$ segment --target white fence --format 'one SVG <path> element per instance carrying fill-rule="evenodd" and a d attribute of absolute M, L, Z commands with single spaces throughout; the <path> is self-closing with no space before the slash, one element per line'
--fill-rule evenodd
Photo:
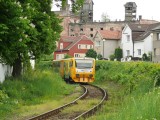
<path fill-rule="evenodd" d="M 6 65 L 2 63 L 0 63 L 0 82 L 2 83 L 5 79 L 5 77 L 10 76 L 11 76 L 12 72 L 12 67 L 8 65 Z"/>

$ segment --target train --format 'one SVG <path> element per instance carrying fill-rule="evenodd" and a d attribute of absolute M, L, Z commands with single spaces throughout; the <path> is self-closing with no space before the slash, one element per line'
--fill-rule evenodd
<path fill-rule="evenodd" d="M 53 60 L 53 66 L 54 70 L 59 72 L 62 78 L 67 82 L 72 82 L 85 83 L 89 83 L 94 81 L 95 79 L 95 59 L 93 58 L 89 58 L 83 57 L 85 58 L 70 58 L 58 60 Z"/>

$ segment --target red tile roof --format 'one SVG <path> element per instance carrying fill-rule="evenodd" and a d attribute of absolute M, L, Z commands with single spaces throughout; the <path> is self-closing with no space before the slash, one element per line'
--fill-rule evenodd
<path fill-rule="evenodd" d="M 93 41 L 86 36 L 84 35 L 81 36 L 77 36 L 79 37 L 73 36 L 61 36 L 60 41 L 66 42 L 70 43 L 68 46 L 63 49 L 64 50 L 68 50 L 74 46 L 78 41 L 83 40 L 89 40 Z M 59 51 L 59 49 L 58 49 L 55 51 Z"/>
<path fill-rule="evenodd" d="M 113 30 L 100 30 L 99 32 L 101 35 L 103 39 L 117 40 L 120 40 L 121 38 L 121 31 Z"/>

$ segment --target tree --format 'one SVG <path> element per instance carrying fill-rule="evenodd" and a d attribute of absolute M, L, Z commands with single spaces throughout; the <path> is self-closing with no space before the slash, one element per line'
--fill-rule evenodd
<path fill-rule="evenodd" d="M 97 57 L 100 61 L 103 57 L 101 54 L 98 54 Z"/>
<path fill-rule="evenodd" d="M 115 55 L 113 54 L 111 55 L 109 56 L 111 57 L 109 57 L 111 61 L 114 61 L 115 57 Z"/>
<path fill-rule="evenodd" d="M 111 20 L 110 19 L 107 13 L 102 13 L 101 18 L 102 23 L 103 22 L 107 22 Z"/>
<path fill-rule="evenodd" d="M 149 61 L 149 58 L 145 52 L 142 56 L 142 60 L 145 61 Z"/>
<path fill-rule="evenodd" d="M 70 0 L 71 2 L 72 12 L 75 13 L 79 12 L 79 11 L 83 5 L 84 1 L 85 0 Z M 67 0 L 54 0 L 53 2 L 61 2 L 61 4 L 57 3 L 56 3 L 57 7 L 61 7 L 64 11 L 65 9 L 67 4 Z"/>
<path fill-rule="evenodd" d="M 116 48 L 115 51 L 115 58 L 119 61 L 120 61 L 123 55 L 122 54 L 122 49 L 120 48 Z"/>
<path fill-rule="evenodd" d="M 88 57 L 95 58 L 95 60 L 97 56 L 97 52 L 92 49 L 89 49 L 86 53 L 86 57 Z"/>
<path fill-rule="evenodd" d="M 72 58 L 72 56 L 68 54 L 67 53 L 64 57 L 65 59 L 68 58 Z"/>
<path fill-rule="evenodd" d="M 59 25 L 61 21 L 55 14 L 51 12 L 51 6 L 52 0 L 45 0 L 45 2 L 41 0 L 6 0 L 1 0 L 0 3 L 0 31 L 1 29 L 0 36 L 0 61 L 9 64 L 13 66 L 13 71 L 12 75 L 16 77 L 20 75 L 21 73 L 22 67 L 22 63 L 24 64 L 23 65 L 28 63 L 30 58 L 30 56 L 34 56 L 37 60 L 42 54 L 50 54 L 55 48 L 55 42 L 60 36 L 60 32 L 62 31 L 62 27 Z"/>

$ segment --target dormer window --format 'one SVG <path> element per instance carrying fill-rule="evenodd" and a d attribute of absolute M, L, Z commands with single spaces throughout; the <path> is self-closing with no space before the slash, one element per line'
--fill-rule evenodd
<path fill-rule="evenodd" d="M 62 51 L 63 47 L 63 43 L 60 43 L 60 48 Z"/>

